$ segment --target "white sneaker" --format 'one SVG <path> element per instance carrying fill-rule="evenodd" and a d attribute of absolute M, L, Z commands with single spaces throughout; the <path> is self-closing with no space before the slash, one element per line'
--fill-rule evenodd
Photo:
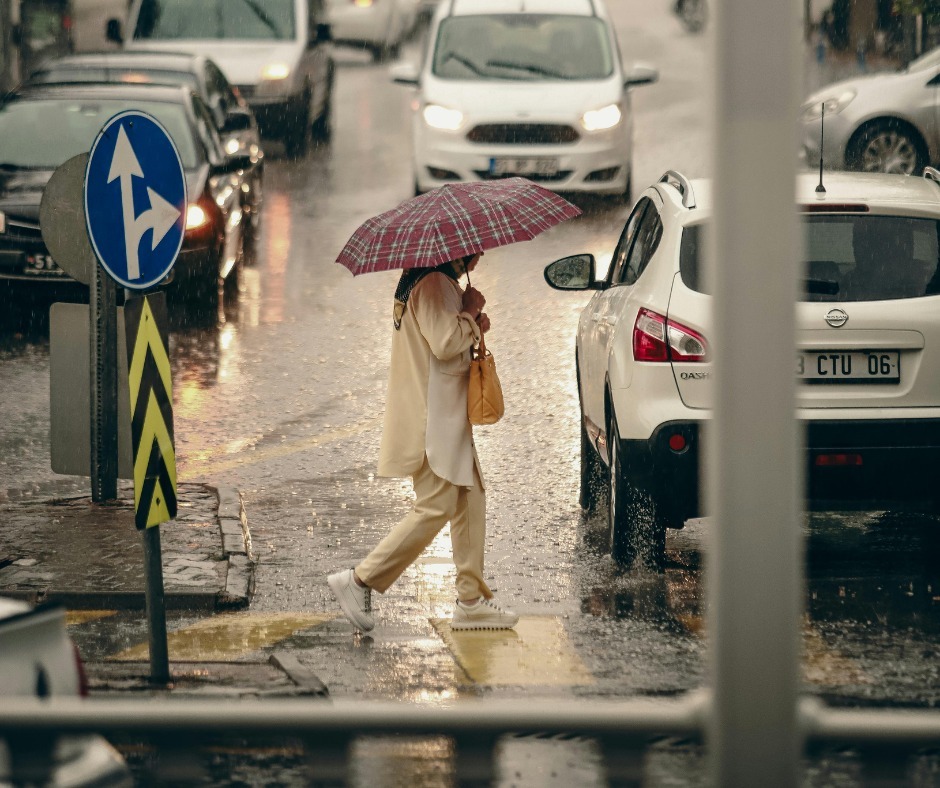
<path fill-rule="evenodd" d="M 328 575 L 328 584 L 344 613 L 351 623 L 363 632 L 368 632 L 374 628 L 374 620 L 371 614 L 371 589 L 367 587 L 361 587 L 355 581 L 353 568 Z"/>
<path fill-rule="evenodd" d="M 482 599 L 474 605 L 467 605 L 457 600 L 451 622 L 451 630 L 512 629 L 520 617 L 511 610 L 503 610 L 492 600 Z"/>

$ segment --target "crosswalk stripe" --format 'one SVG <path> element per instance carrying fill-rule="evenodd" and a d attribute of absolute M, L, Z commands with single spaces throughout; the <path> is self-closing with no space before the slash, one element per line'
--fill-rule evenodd
<path fill-rule="evenodd" d="M 431 623 L 437 631 L 468 678 L 475 683 L 487 686 L 574 686 L 593 685 L 596 680 L 577 655 L 559 618 L 552 616 L 521 616 L 515 628 L 509 630 L 452 631 L 448 619 L 432 619 Z"/>

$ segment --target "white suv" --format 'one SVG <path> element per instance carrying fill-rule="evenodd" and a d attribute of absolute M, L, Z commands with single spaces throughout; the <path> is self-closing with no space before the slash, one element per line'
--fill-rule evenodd
<path fill-rule="evenodd" d="M 601 0 L 442 0 L 430 23 L 428 50 L 420 69 L 406 62 L 393 68 L 394 82 L 418 87 L 419 97 L 414 103 L 413 142 L 416 194 L 450 182 L 525 176 L 557 191 L 584 191 L 630 198 L 632 163 L 633 131 L 630 88 L 657 80 L 657 70 L 637 65 L 629 75 L 623 73 L 618 43 Z"/>
<path fill-rule="evenodd" d="M 803 297 L 797 307 L 795 374 L 800 378 L 797 415 L 805 430 L 808 505 L 812 509 L 937 508 L 940 492 L 936 479 L 940 445 L 940 173 L 928 168 L 925 178 L 872 174 L 826 173 L 824 194 L 815 193 L 818 176 L 807 173 L 798 177 L 797 199 L 806 236 Z M 556 261 L 546 268 L 546 281 L 559 290 L 597 290 L 581 315 L 576 344 L 576 364 L 582 416 L 581 504 L 590 510 L 607 481 L 612 555 L 619 561 L 662 564 L 666 527 L 681 528 L 686 519 L 701 514 L 700 473 L 702 426 L 709 418 L 712 393 L 711 300 L 702 277 L 702 230 L 710 218 L 709 184 L 669 172 L 643 193 L 628 219 L 605 278 L 596 280 L 594 256 L 579 255 Z M 760 359 L 754 359 L 754 374 L 760 374 Z"/>

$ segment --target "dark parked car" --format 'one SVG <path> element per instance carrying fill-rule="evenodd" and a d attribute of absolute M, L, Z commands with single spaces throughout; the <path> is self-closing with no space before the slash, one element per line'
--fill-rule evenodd
<path fill-rule="evenodd" d="M 149 113 L 161 123 L 176 143 L 187 180 L 188 203 L 182 248 L 174 268 L 170 292 L 207 304 L 216 304 L 222 281 L 235 282 L 244 256 L 244 202 L 251 184 L 242 177 L 250 162 L 247 156 L 226 156 L 209 109 L 197 95 L 185 87 L 100 84 L 28 85 L 7 96 L 0 105 L 0 279 L 79 289 L 79 285 L 57 266 L 42 240 L 38 219 L 42 192 L 55 169 L 71 157 L 90 150 L 100 129 L 112 116 L 130 109 Z"/>
<path fill-rule="evenodd" d="M 63 56 L 46 61 L 28 77 L 27 84 L 84 83 L 164 84 L 188 86 L 202 98 L 212 114 L 225 151 L 229 155 L 249 156 L 251 164 L 245 175 L 251 182 L 252 202 L 244 204 L 249 227 L 256 236 L 259 229 L 263 175 L 263 154 L 258 126 L 254 114 L 244 99 L 228 81 L 218 66 L 207 56 L 183 53 L 134 51 L 130 52 L 88 53 Z"/>

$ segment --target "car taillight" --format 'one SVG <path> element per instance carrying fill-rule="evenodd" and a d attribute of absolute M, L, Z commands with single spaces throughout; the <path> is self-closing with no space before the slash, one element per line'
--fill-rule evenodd
<path fill-rule="evenodd" d="M 636 319 L 633 334 L 633 352 L 635 361 L 652 362 L 705 362 L 709 360 L 706 340 L 699 333 L 683 325 L 645 308 L 641 308 Z"/>
<path fill-rule="evenodd" d="M 89 694 L 89 685 L 86 672 L 77 646 L 73 643 L 72 645 L 74 657 L 76 665 L 76 669 L 79 681 L 79 695 L 86 698 Z"/>

